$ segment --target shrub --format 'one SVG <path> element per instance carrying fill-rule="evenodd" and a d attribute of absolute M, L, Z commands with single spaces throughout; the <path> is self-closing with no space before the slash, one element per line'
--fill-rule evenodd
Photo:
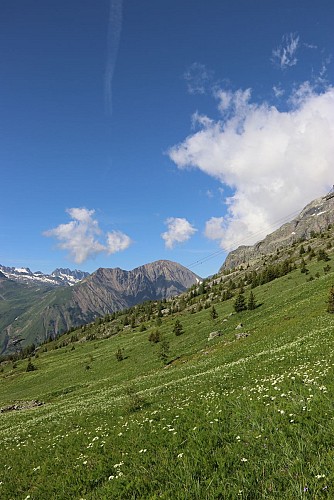
<path fill-rule="evenodd" d="M 129 412 L 135 412 L 141 410 L 145 405 L 146 407 L 147 403 L 144 397 L 139 394 L 136 391 L 133 387 L 128 387 L 126 390 L 127 399 L 126 410 Z"/>

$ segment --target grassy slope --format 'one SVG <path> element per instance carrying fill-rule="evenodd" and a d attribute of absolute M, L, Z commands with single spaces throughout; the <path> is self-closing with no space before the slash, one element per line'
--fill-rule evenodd
<path fill-rule="evenodd" d="M 50 287 L 44 286 L 32 286 L 21 283 L 14 282 L 10 280 L 0 280 L 0 332 L 5 330 L 7 326 L 14 322 L 16 317 L 26 314 L 25 311 L 30 311 L 34 304 L 39 303 L 47 296 L 51 293 Z M 5 339 L 5 333 L 0 333 L 0 353 L 2 350 Z M 35 340 L 33 336 L 31 343 Z"/>
<path fill-rule="evenodd" d="M 41 399 L 47 404 L 34 409 L 1 414 L 0 425 L 1 455 L 0 476 L 0 498 L 63 499 L 156 499 L 263 499 L 334 498 L 333 440 L 334 422 L 333 343 L 334 317 L 326 312 L 326 302 L 334 273 L 323 274 L 323 263 L 312 262 L 308 267 L 313 275 L 319 270 L 321 277 L 310 282 L 297 270 L 284 277 L 254 289 L 257 301 L 262 305 L 255 310 L 228 316 L 233 310 L 233 300 L 215 304 L 219 319 L 211 320 L 208 308 L 196 314 L 183 313 L 164 318 L 160 329 L 170 344 L 170 359 L 181 357 L 165 368 L 158 359 L 159 344 L 148 343 L 148 336 L 153 326 L 144 332 L 123 332 L 108 339 L 73 344 L 61 349 L 40 352 L 38 358 L 32 360 L 39 370 L 26 374 L 27 360 L 19 361 L 15 369 L 7 362 L 2 373 L 0 400 L 1 407 L 15 400 Z M 176 316 L 181 320 L 185 333 L 177 338 L 172 332 Z M 241 320 L 249 337 L 237 340 L 235 327 Z M 224 335 L 208 343 L 208 334 L 219 328 Z M 126 359 L 118 363 L 114 352 L 123 347 Z M 138 396 L 147 404 L 134 412 Z M 126 394 L 129 388 L 138 394 Z"/>

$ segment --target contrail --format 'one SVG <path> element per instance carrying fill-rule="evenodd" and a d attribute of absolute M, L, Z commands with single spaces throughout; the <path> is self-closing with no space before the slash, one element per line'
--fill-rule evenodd
<path fill-rule="evenodd" d="M 106 109 L 108 113 L 112 114 L 112 82 L 118 53 L 122 24 L 122 10 L 123 0 L 111 0 L 110 5 L 110 13 L 108 26 L 107 49 L 107 59 L 105 77 L 105 97 Z"/>

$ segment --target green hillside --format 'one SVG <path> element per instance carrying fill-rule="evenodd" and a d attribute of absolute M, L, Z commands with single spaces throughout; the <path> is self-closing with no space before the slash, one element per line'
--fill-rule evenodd
<path fill-rule="evenodd" d="M 30 319 L 32 318 L 29 314 L 32 308 L 37 304 L 39 304 L 45 300 L 52 292 L 49 286 L 38 286 L 34 285 L 34 286 L 16 282 L 5 278 L 0 278 L 0 353 L 4 351 L 6 348 L 8 340 L 8 336 L 5 329 L 17 319 L 19 323 L 22 320 L 18 318 L 28 313 Z M 25 338 L 23 335 L 21 338 Z"/>
<path fill-rule="evenodd" d="M 6 359 L 1 362 L 0 423 L 1 456 L 0 473 L 0 498 L 45 499 L 199 499 L 316 499 L 334 497 L 334 455 L 333 446 L 334 424 L 334 315 L 327 312 L 329 293 L 334 284 L 332 240 L 332 231 L 320 238 L 315 238 L 309 243 L 298 243 L 284 255 L 273 255 L 255 269 L 241 269 L 217 276 L 180 297 L 161 303 L 149 303 L 112 315 L 41 346 L 30 361 L 31 371 L 27 372 L 28 359 Z M 234 306 L 240 292 L 248 301 L 252 291 L 256 301 L 256 308 L 236 313 Z M 209 334 L 218 331 L 222 334 L 208 341 Z M 177 320 L 181 323 L 182 331 L 175 334 Z M 33 400 L 43 402 L 42 406 L 34 406 Z M 23 409 L 13 411 L 14 404 Z"/>

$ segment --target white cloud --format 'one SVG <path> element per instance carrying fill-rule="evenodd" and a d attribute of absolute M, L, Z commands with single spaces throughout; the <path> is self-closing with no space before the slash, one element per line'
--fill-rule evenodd
<path fill-rule="evenodd" d="M 107 243 L 108 253 L 111 254 L 121 251 L 125 250 L 126 249 L 131 245 L 132 241 L 129 236 L 119 231 L 115 231 L 107 233 Z"/>
<path fill-rule="evenodd" d="M 162 237 L 165 241 L 165 247 L 172 249 L 176 243 L 181 243 L 189 240 L 192 235 L 197 231 L 185 218 L 179 218 L 169 217 L 165 222 L 168 228 L 167 232 L 162 233 Z"/>
<path fill-rule="evenodd" d="M 61 224 L 55 228 L 45 231 L 43 234 L 48 237 L 55 237 L 58 241 L 59 248 L 68 251 L 70 258 L 80 265 L 88 259 L 102 252 L 113 253 L 127 248 L 131 242 L 130 238 L 122 233 L 116 231 L 112 233 L 107 233 L 107 245 L 102 244 L 98 239 L 102 234 L 97 220 L 93 218 L 95 211 L 84 208 L 71 208 L 66 211 L 73 220 L 66 224 Z"/>
<path fill-rule="evenodd" d="M 299 107 L 302 103 L 306 101 L 314 95 L 315 95 L 315 86 L 310 83 L 309 81 L 305 81 L 300 85 L 296 88 L 294 90 L 288 100 L 290 104 L 291 104 L 295 107 Z"/>
<path fill-rule="evenodd" d="M 224 115 L 231 112 L 239 116 L 247 110 L 249 106 L 249 101 L 251 97 L 251 89 L 248 88 L 244 91 L 240 89 L 234 92 L 230 91 L 220 90 L 216 90 L 214 95 L 219 102 L 218 108 L 222 115 Z M 202 122 L 204 122 L 204 118 L 202 118 Z"/>
<path fill-rule="evenodd" d="M 225 230 L 225 219 L 222 217 L 212 217 L 206 222 L 205 229 L 205 233 L 204 233 L 207 238 L 213 240 L 221 240 L 224 238 Z"/>
<path fill-rule="evenodd" d="M 298 60 L 296 56 L 297 49 L 299 48 L 299 36 L 294 33 L 291 33 L 283 35 L 281 45 L 272 51 L 272 61 L 276 64 L 283 70 L 289 67 L 295 66 Z"/>
<path fill-rule="evenodd" d="M 283 112 L 265 102 L 256 104 L 249 101 L 250 91 L 229 94 L 229 107 L 226 107 L 226 93 L 222 92 L 218 107 L 224 117 L 219 121 L 203 120 L 202 128 L 169 150 L 169 155 L 179 168 L 197 168 L 233 189 L 235 194 L 227 200 L 227 214 L 219 227 L 213 218 L 206 229 L 207 236 L 212 237 L 214 223 L 220 236 L 222 248 L 229 250 L 242 242 L 255 243 L 278 226 L 277 221 L 299 210 L 308 202 L 326 192 L 333 183 L 334 133 L 334 88 L 330 87 L 317 94 L 308 82 L 297 88 L 290 100 L 290 110 Z"/>
<path fill-rule="evenodd" d="M 195 62 L 188 67 L 183 76 L 187 84 L 187 89 L 190 94 L 205 94 L 212 80 L 213 72 L 207 69 L 205 65 L 197 62 Z"/>

